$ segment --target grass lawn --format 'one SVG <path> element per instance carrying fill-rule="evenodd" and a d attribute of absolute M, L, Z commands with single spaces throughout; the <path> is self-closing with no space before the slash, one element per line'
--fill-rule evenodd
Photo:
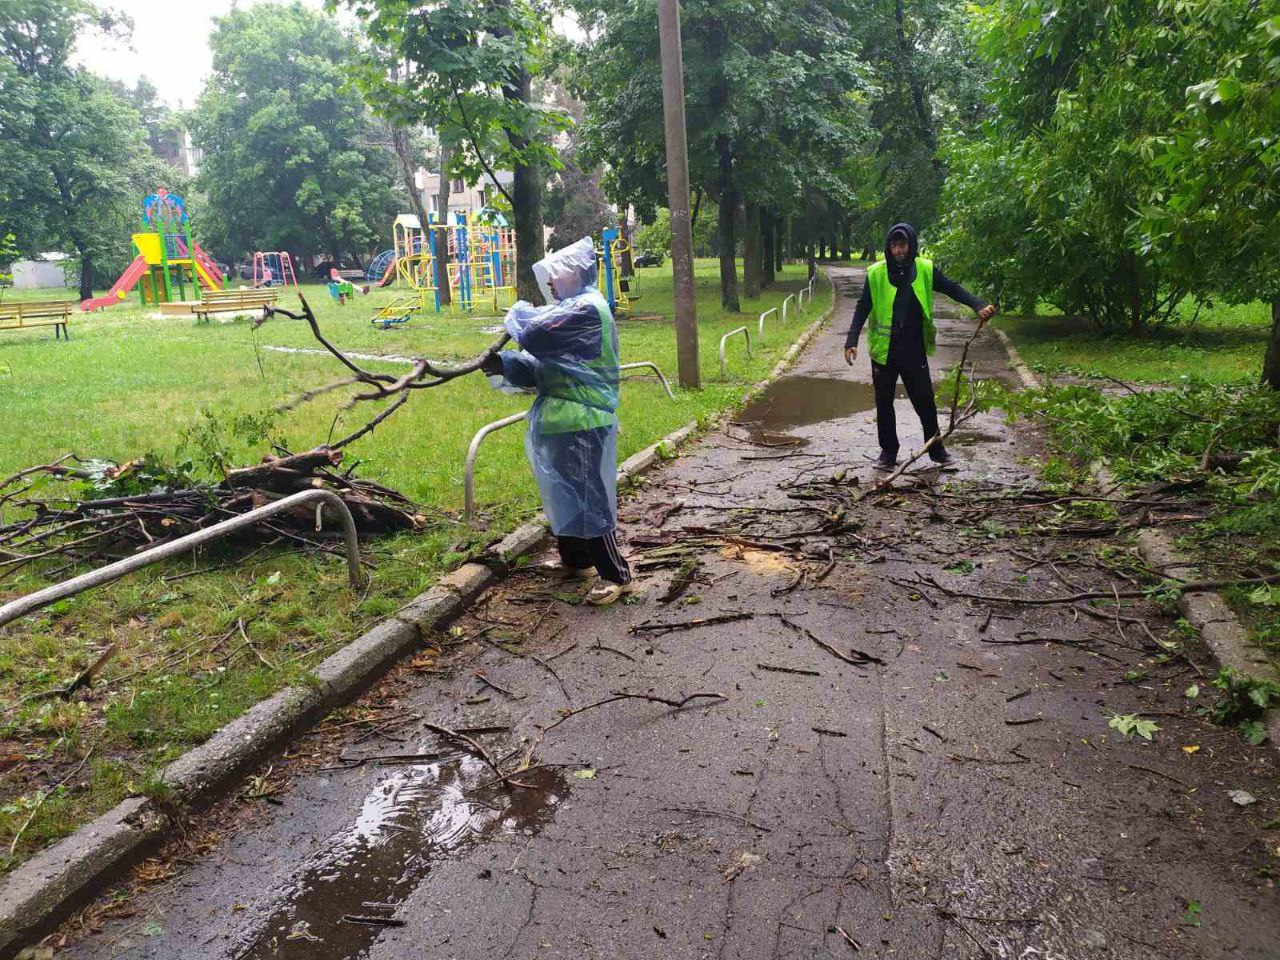
<path fill-rule="evenodd" d="M 1204 310 L 1192 321 L 1193 308 L 1184 303 L 1181 323 L 1153 330 L 1145 339 L 1100 335 L 1084 321 L 1074 321 L 1062 316 L 1001 316 L 994 322 L 1012 337 L 1023 357 L 1034 370 L 1056 377 L 1063 375 L 1090 377 L 1109 376 L 1133 383 L 1169 383 L 1184 378 L 1200 378 L 1216 383 L 1257 382 L 1271 324 L 1269 304 L 1257 302 L 1238 306 L 1220 305 Z"/>
<path fill-rule="evenodd" d="M 374 565 L 372 586 L 360 597 L 346 591 L 343 560 L 274 547 L 243 557 L 226 548 L 138 574 L 0 630 L 0 872 L 7 871 L 40 848 L 131 793 L 148 790 L 156 767 L 208 736 L 262 697 L 291 681 L 476 550 L 537 510 L 536 491 L 523 455 L 523 427 L 511 427 L 488 438 L 476 472 L 476 495 L 485 522 L 476 530 L 459 522 L 464 455 L 479 426 L 526 407 L 529 399 L 497 393 L 478 375 L 417 394 L 405 408 L 345 451 L 364 477 L 382 482 L 423 503 L 436 518 L 424 532 L 365 543 L 365 554 Z M 220 453 L 234 466 L 254 462 L 270 447 L 259 431 L 237 432 L 236 419 L 260 418 L 303 389 L 339 379 L 343 371 L 330 357 L 272 348 L 316 349 L 304 324 L 277 317 L 254 331 L 249 320 L 199 325 L 186 318 L 163 318 L 131 301 L 99 313 L 74 316 L 70 342 L 54 342 L 52 330 L 0 331 L 0 408 L 3 412 L 0 476 L 67 454 L 123 461 L 152 451 L 164 459 L 207 462 Z M 622 387 L 620 456 L 624 458 L 686 422 L 725 410 L 770 369 L 802 326 L 792 321 L 783 335 L 771 322 L 768 338 L 748 361 L 739 341 L 730 345 L 730 380 L 719 382 L 717 346 L 722 333 L 754 319 L 804 284 L 804 266 L 789 266 L 772 290 L 734 315 L 719 307 L 718 264 L 707 260 L 696 267 L 703 389 L 669 400 L 656 380 L 630 380 Z M 382 332 L 368 323 L 375 310 L 399 294 L 381 290 L 339 307 L 320 284 L 303 287 L 327 335 L 343 349 L 369 354 L 461 358 L 492 342 L 501 319 L 482 309 L 474 315 L 418 314 L 406 326 Z M 622 360 L 653 360 L 675 384 L 676 368 L 670 266 L 640 270 L 636 316 L 620 319 Z M 269 419 L 268 437 L 295 451 L 358 428 L 378 411 L 370 404 L 341 415 L 339 393 Z M 112 643 L 120 645 L 91 692 L 66 701 L 37 695 L 66 683 Z M 9 577 L 0 558 L 0 602 L 39 588 L 51 571 L 27 567 Z M 832 292 L 824 282 L 805 322 L 830 308 Z M 22 291 L 5 297 L 46 299 L 51 291 Z M 280 303 L 295 306 L 292 291 Z"/>

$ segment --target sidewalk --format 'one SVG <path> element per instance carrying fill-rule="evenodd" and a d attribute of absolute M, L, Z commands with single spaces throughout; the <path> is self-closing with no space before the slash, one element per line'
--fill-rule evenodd
<path fill-rule="evenodd" d="M 766 398 L 653 475 L 624 507 L 624 528 L 646 590 L 637 602 L 600 610 L 567 602 L 583 591 L 524 573 L 491 592 L 417 668 L 406 667 L 363 705 L 378 718 L 310 739 L 271 772 L 290 781 L 277 800 L 179 875 L 136 896 L 133 914 L 58 952 L 58 957 L 235 958 L 816 958 L 1274 958 L 1280 954 L 1274 835 L 1259 831 L 1277 812 L 1276 771 L 1269 752 L 1182 714 L 1202 654 L 1148 662 L 1176 628 L 1152 603 L 1133 607 L 1115 625 L 1059 605 L 981 604 L 918 585 L 917 572 L 967 593 L 1049 596 L 1109 586 L 1101 567 L 1061 558 L 1098 549 L 1106 540 L 1013 539 L 1017 517 L 969 526 L 964 502 L 890 494 L 845 510 L 808 480 L 871 483 L 875 438 L 866 356 L 849 369 L 839 355 L 860 278 L 852 268 L 831 268 L 841 299 L 835 319 Z M 1033 433 L 984 414 L 963 427 L 956 481 L 1031 485 L 1040 447 Z M 505 772 L 531 751 L 537 766 L 506 790 L 475 751 L 440 739 L 427 724 L 467 732 Z M 970 353 L 980 376 L 1012 377 L 998 340 L 984 333 Z M 972 325 L 943 319 L 935 372 L 954 363 Z M 1111 713 L 1155 717 L 1161 728 L 1152 744 L 1107 728 Z M 904 450 L 918 445 L 918 424 L 905 398 L 898 403 Z M 1229 790 L 1248 790 L 1256 804 L 1235 806 Z M 1123 682 L 1145 654 L 1145 675 Z"/>

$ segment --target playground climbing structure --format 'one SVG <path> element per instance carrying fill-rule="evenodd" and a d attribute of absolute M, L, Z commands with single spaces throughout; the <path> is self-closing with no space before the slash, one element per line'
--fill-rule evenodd
<path fill-rule="evenodd" d="M 80 308 L 86 311 L 114 305 L 126 299 L 128 292 L 136 286 L 142 305 L 167 303 L 186 299 L 188 284 L 194 297 L 202 290 L 221 290 L 226 282 L 215 261 L 191 238 L 189 219 L 183 199 L 160 188 L 142 200 L 139 232 L 131 235 L 135 257 L 105 295 L 83 300 Z"/>

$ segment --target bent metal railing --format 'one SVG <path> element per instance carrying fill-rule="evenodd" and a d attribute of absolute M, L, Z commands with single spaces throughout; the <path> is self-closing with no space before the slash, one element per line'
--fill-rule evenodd
<path fill-rule="evenodd" d="M 365 583 L 360 564 L 358 535 L 349 508 L 336 493 L 326 490 L 307 490 L 233 517 L 168 543 L 162 544 L 103 567 L 39 590 L 0 606 L 0 627 L 49 604 L 114 581 L 152 564 L 177 556 L 251 526 L 266 518 L 317 501 L 317 526 L 321 509 L 326 506 L 337 514 L 342 525 L 346 549 L 349 585 L 355 590 Z"/>
<path fill-rule="evenodd" d="M 746 342 L 746 353 L 748 358 L 752 357 L 750 335 L 748 326 L 740 326 L 724 334 L 721 338 L 719 344 L 720 371 L 722 380 L 728 380 L 726 350 L 726 344 L 729 338 L 741 332 Z"/>
<path fill-rule="evenodd" d="M 467 522 L 472 521 L 474 510 L 474 465 L 482 442 L 489 434 L 522 421 L 527 417 L 527 410 L 481 426 L 471 440 L 466 457 L 464 475 L 464 516 Z"/>
<path fill-rule="evenodd" d="M 472 520 L 474 515 L 474 480 L 475 462 L 484 439 L 492 433 L 520 422 L 527 417 L 527 410 L 482 426 L 473 437 L 470 443 L 466 457 L 464 471 L 464 518 L 469 524 Z M 651 361 L 637 361 L 619 365 L 621 370 L 648 368 L 653 370 L 669 398 L 674 401 L 676 398 L 668 380 L 657 365 Z"/>

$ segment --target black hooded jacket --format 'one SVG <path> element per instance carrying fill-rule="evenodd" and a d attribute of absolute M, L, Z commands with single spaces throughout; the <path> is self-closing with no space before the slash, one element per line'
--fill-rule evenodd
<path fill-rule="evenodd" d="M 896 290 L 894 299 L 890 345 L 890 357 L 895 360 L 918 360 L 924 363 L 923 310 L 911 287 L 916 277 L 916 260 L 918 252 L 918 239 L 913 227 L 906 223 L 899 223 L 890 228 L 886 236 L 884 252 L 888 267 L 889 278 Z M 938 267 L 933 266 L 933 289 L 977 311 L 987 306 L 986 302 L 946 276 Z M 872 308 L 871 286 L 865 282 L 845 343 L 846 348 L 855 346 Z M 907 260 L 901 266 L 889 253 L 889 240 L 900 234 L 905 235 L 909 248 Z"/>

